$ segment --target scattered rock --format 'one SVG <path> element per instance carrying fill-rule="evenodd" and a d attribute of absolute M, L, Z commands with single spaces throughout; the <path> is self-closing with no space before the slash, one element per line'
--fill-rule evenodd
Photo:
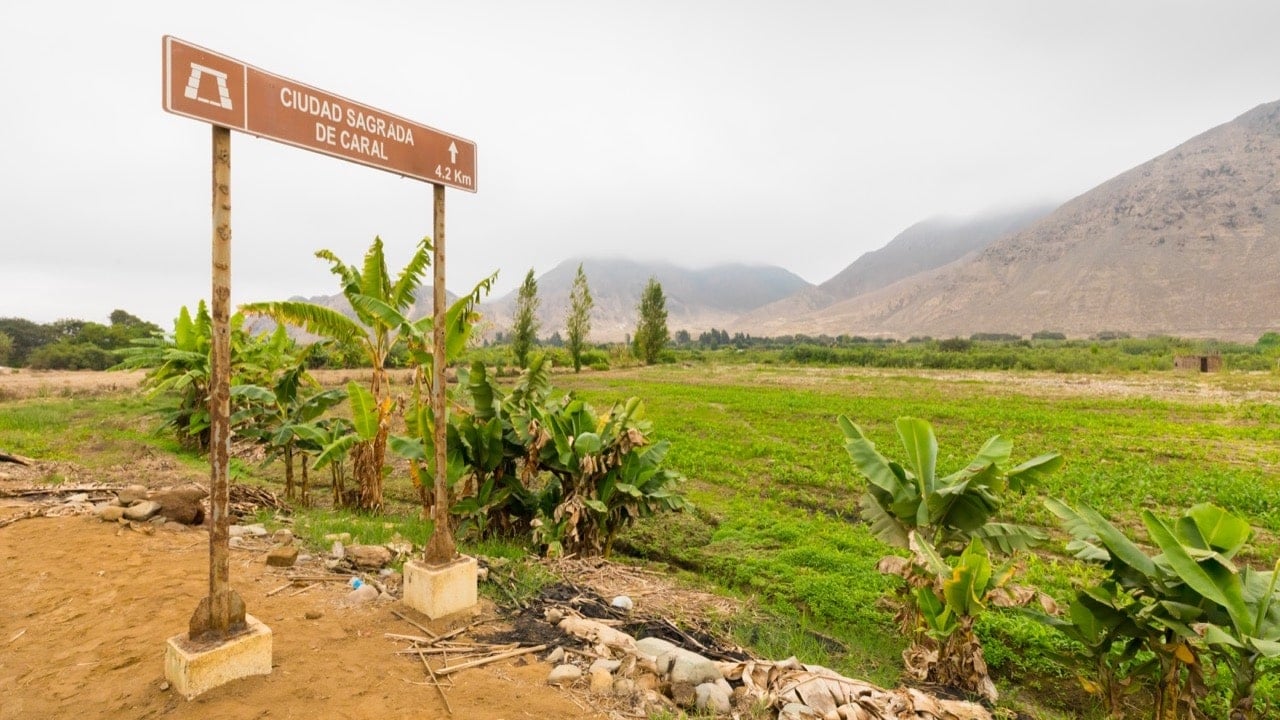
<path fill-rule="evenodd" d="M 670 653 L 679 648 L 674 644 L 661 638 L 655 637 L 647 637 L 636 640 L 636 650 L 655 659 L 660 656 Z"/>
<path fill-rule="evenodd" d="M 613 691 L 615 695 L 622 697 L 630 696 L 636 692 L 636 684 L 631 678 L 617 678 L 613 684 Z"/>
<path fill-rule="evenodd" d="M 144 486 L 136 484 L 132 484 L 119 491 L 117 494 L 118 501 L 124 506 L 130 506 L 137 502 L 148 499 L 148 489 Z"/>
<path fill-rule="evenodd" d="M 177 522 L 167 521 L 163 524 L 162 529 L 172 532 L 187 532 L 189 529 L 187 525 Z"/>
<path fill-rule="evenodd" d="M 363 584 L 346 595 L 346 603 L 352 605 L 358 605 L 367 603 L 378 598 L 380 593 L 377 588 L 367 584 Z"/>
<path fill-rule="evenodd" d="M 485 567 L 477 568 L 477 579 L 480 583 L 488 580 L 489 568 Z"/>
<path fill-rule="evenodd" d="M 172 521 L 190 525 L 197 525 L 203 523 L 205 515 L 202 499 L 203 490 L 179 488 L 154 493 L 150 499 L 160 504 L 161 508 L 160 513 Z"/>
<path fill-rule="evenodd" d="M 100 514 L 100 518 L 104 521 L 109 522 L 114 522 L 120 520 L 123 516 L 125 508 L 121 506 L 114 506 L 110 505 L 103 508 Z"/>
<path fill-rule="evenodd" d="M 694 707 L 698 710 L 718 714 L 728 714 L 732 709 L 730 693 L 716 683 L 704 683 L 695 687 L 695 700 Z"/>
<path fill-rule="evenodd" d="M 275 531 L 272 536 L 272 542 L 273 542 L 279 545 L 293 545 L 295 540 L 294 536 L 291 530 L 284 528 L 282 528 Z"/>
<path fill-rule="evenodd" d="M 169 520 L 162 515 L 158 514 L 149 519 L 148 522 L 153 525 L 158 526 L 164 526 Z"/>
<path fill-rule="evenodd" d="M 345 549 L 342 541 L 338 540 L 334 540 L 331 549 L 331 556 L 336 559 L 341 559 L 345 557 Z"/>
<path fill-rule="evenodd" d="M 245 543 L 244 537 L 236 535 L 229 537 L 228 544 L 230 548 L 239 548 L 244 547 Z"/>
<path fill-rule="evenodd" d="M 167 681 L 163 681 L 159 686 L 159 690 L 163 692 L 164 691 L 168 691 L 170 688 L 170 683 Z"/>
<path fill-rule="evenodd" d="M 602 667 L 594 667 L 590 672 L 590 689 L 593 693 L 602 694 L 608 693 L 612 691 L 614 679 L 610 671 Z"/>
<path fill-rule="evenodd" d="M 546 661 L 550 664 L 560 664 L 564 659 L 566 653 L 562 647 L 556 647 L 546 656 Z"/>
<path fill-rule="evenodd" d="M 607 672 L 612 673 L 618 670 L 621 666 L 621 661 L 612 659 L 600 658 L 592 662 L 589 668 L 589 672 L 594 672 L 599 669 L 603 669 Z"/>
<path fill-rule="evenodd" d="M 544 613 L 544 618 L 546 622 L 555 625 L 559 623 L 564 618 L 564 614 L 559 608 L 548 608 Z"/>
<path fill-rule="evenodd" d="M 798 703 L 788 703 L 782 707 L 777 720 L 814 720 L 822 717 L 821 715 L 805 705 Z"/>
<path fill-rule="evenodd" d="M 144 500 L 131 505 L 123 511 L 122 515 L 125 519 L 135 521 L 144 521 L 149 519 L 159 513 L 161 507 L 159 503 L 147 500 Z"/>
<path fill-rule="evenodd" d="M 629 597 L 625 595 L 621 595 L 614 598 L 611 603 L 612 607 L 628 612 L 632 611 L 634 604 L 633 600 Z"/>
<path fill-rule="evenodd" d="M 578 667 L 571 664 L 562 664 L 555 667 L 548 676 L 547 680 L 548 684 L 555 685 L 565 685 L 570 684 L 582 677 L 583 671 Z"/>
<path fill-rule="evenodd" d="M 319 619 L 323 617 L 323 613 L 315 610 L 310 610 L 305 613 L 304 618 L 308 620 L 314 620 Z"/>
<path fill-rule="evenodd" d="M 392 561 L 392 552 L 383 546 L 373 545 L 353 545 L 345 549 L 346 555 L 358 568 L 373 569 L 381 568 Z"/>
<path fill-rule="evenodd" d="M 266 561 L 267 565 L 275 567 L 292 567 L 296 562 L 299 552 L 297 547 L 292 545 L 288 545 L 274 548 L 267 554 Z"/>
<path fill-rule="evenodd" d="M 649 672 L 643 672 L 636 676 L 635 681 L 635 686 L 638 690 L 645 691 L 654 691 L 660 686 L 661 682 L 658 676 Z"/>

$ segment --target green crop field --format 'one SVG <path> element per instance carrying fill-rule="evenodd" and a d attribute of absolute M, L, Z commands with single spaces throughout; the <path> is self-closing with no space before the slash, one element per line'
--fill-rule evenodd
<path fill-rule="evenodd" d="M 888 686 L 901 682 L 903 638 L 892 620 L 895 579 L 876 572 L 876 562 L 892 550 L 873 537 L 858 515 L 864 484 L 846 453 L 836 419 L 842 413 L 861 426 L 886 456 L 901 457 L 892 422 L 904 414 L 930 420 L 938 436 L 940 472 L 956 471 L 993 434 L 1013 440 L 1015 463 L 1052 450 L 1063 454 L 1067 463 L 1035 491 L 1006 505 L 1002 519 L 1042 526 L 1054 537 L 1040 552 L 1020 560 L 1018 581 L 1035 585 L 1061 600 L 1090 572 L 1061 551 L 1067 537 L 1041 502 L 1047 497 L 1092 505 L 1137 539 L 1146 538 L 1138 513 L 1147 508 L 1168 518 L 1199 502 L 1211 501 L 1245 517 L 1256 530 L 1245 561 L 1268 568 L 1280 553 L 1280 376 L 1273 373 L 1182 374 L 1169 372 L 1077 375 L 1040 373 L 797 367 L 775 364 L 691 363 L 552 376 L 558 391 L 573 390 L 602 411 L 615 401 L 640 396 L 658 437 L 674 444 L 668 461 L 688 479 L 684 488 L 697 510 L 643 521 L 620 536 L 617 548 L 626 554 L 671 565 L 690 581 L 749 599 L 749 613 L 721 619 L 725 630 L 766 657 L 795 656 Z M 203 460 L 150 429 L 159 421 L 143 398 L 109 393 L 87 397 L 44 396 L 0 402 L 0 448 L 117 475 L 139 457 L 172 456 L 185 471 L 200 474 Z M 1007 706 L 1041 717 L 1098 717 L 1097 710 L 1050 655 L 1068 647 L 1059 634 L 1014 612 L 983 613 L 978 630 Z M 400 463 L 387 480 L 394 525 L 373 523 L 415 538 L 425 532 L 412 510 L 415 494 Z M 315 534 L 362 527 L 357 516 L 329 518 L 323 508 L 312 508 L 298 520 Z M 235 463 L 232 474 L 241 481 L 280 483 L 279 467 Z M 1265 666 L 1257 697 L 1273 706 L 1280 698 L 1275 666 Z M 1223 683 L 1210 674 L 1209 716 L 1223 709 Z"/>
<path fill-rule="evenodd" d="M 1064 455 L 1067 464 L 1039 489 L 1008 506 L 1005 519 L 1045 526 L 1055 537 L 1046 550 L 1024 561 L 1020 578 L 1062 599 L 1082 568 L 1059 553 L 1066 538 L 1040 502 L 1046 496 L 1090 504 L 1135 534 L 1143 508 L 1171 517 L 1195 503 L 1210 501 L 1245 516 L 1256 529 L 1250 559 L 1268 565 L 1276 557 L 1280 515 L 1280 378 L 1272 374 L 1197 376 L 1172 374 L 1083 376 L 816 369 L 787 367 L 694 365 L 657 367 L 610 373 L 556 376 L 557 384 L 601 406 L 632 394 L 642 398 L 660 436 L 674 442 L 670 462 L 688 478 L 687 492 L 699 508 L 695 516 L 660 517 L 623 537 L 626 549 L 638 555 L 668 561 L 756 599 L 777 616 L 836 641 L 813 645 L 843 671 L 889 683 L 896 682 L 903 643 L 883 602 L 892 585 L 874 566 L 890 549 L 874 539 L 857 515 L 863 485 L 844 449 L 835 418 L 844 413 L 863 428 L 886 456 L 901 455 L 892 421 L 905 414 L 930 420 L 939 436 L 939 471 L 959 470 L 987 438 L 998 433 L 1014 441 L 1014 462 L 1053 450 Z M 1075 681 L 1057 677 L 1044 655 L 1062 642 L 1035 622 L 1007 614 L 989 616 L 980 630 L 988 638 L 987 657 L 1003 680 L 1070 687 Z M 770 637 L 753 637 L 749 626 L 745 639 L 769 645 Z M 772 641 L 795 642 L 794 634 Z"/>

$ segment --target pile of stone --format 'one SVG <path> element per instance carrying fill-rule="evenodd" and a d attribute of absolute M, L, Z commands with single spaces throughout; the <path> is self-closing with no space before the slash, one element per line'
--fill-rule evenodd
<path fill-rule="evenodd" d="M 636 639 L 605 621 L 581 617 L 557 608 L 548 608 L 544 618 L 588 646 L 586 650 L 555 649 L 545 658 L 554 666 L 547 680 L 551 685 L 586 685 L 593 694 L 611 696 L 632 704 L 632 711 L 645 714 L 678 708 L 707 715 L 728 716 L 738 713 L 755 717 L 766 710 L 781 720 L 991 720 L 992 716 L 984 707 L 973 703 L 940 699 L 908 687 L 890 690 L 840 675 L 822 666 L 802 664 L 793 657 L 781 662 L 750 661 L 718 662 L 657 637 Z"/>
<path fill-rule="evenodd" d="M 203 500 L 209 495 L 203 487 L 193 484 L 152 491 L 141 485 L 130 485 L 116 491 L 114 498 L 96 505 L 96 512 L 104 522 L 134 523 L 150 523 L 156 525 L 174 524 L 183 526 L 203 524 L 206 513 Z"/>

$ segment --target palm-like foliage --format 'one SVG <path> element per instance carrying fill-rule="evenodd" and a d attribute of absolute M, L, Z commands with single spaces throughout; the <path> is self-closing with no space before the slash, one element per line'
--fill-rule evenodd
<path fill-rule="evenodd" d="M 845 447 L 860 473 L 868 480 L 868 489 L 862 500 L 862 514 L 878 538 L 894 546 L 907 548 L 909 532 L 915 531 L 945 556 L 957 555 L 976 537 L 994 551 L 1005 553 L 1028 548 L 1046 538 L 1045 533 L 1028 526 L 992 521 L 1010 491 L 1021 492 L 1062 465 L 1062 457 L 1055 453 L 1044 454 L 1010 468 L 1011 442 L 997 435 L 989 439 L 964 469 L 939 477 L 936 467 L 938 445 L 931 426 L 925 420 L 907 417 L 897 419 L 896 428 L 907 458 L 903 464 L 885 459 L 859 427 L 842 415 L 838 420 L 845 437 Z"/>
<path fill-rule="evenodd" d="M 295 493 L 295 456 L 301 455 L 301 499 L 304 504 L 309 500 L 308 456 L 322 451 L 327 439 L 327 431 L 317 421 L 327 410 L 346 399 L 348 393 L 340 388 L 306 394 L 305 390 L 318 388 L 318 384 L 307 371 L 305 354 L 282 373 L 272 388 L 249 384 L 234 386 L 231 391 L 233 404 L 237 409 L 231 419 L 239 434 L 253 438 L 268 448 L 267 462 L 280 456 L 285 463 L 285 496 L 292 499 Z"/>
<path fill-rule="evenodd" d="M 390 401 L 386 370 L 387 359 L 398 337 L 402 324 L 388 321 L 386 310 L 401 318 L 405 317 L 415 301 L 416 293 L 429 266 L 432 246 L 429 238 L 422 238 L 406 266 L 393 278 L 388 271 L 381 238 L 375 237 L 359 268 L 345 264 L 329 250 L 319 250 L 316 255 L 330 263 L 332 272 L 339 278 L 342 291 L 357 316 L 355 320 L 332 309 L 311 303 L 296 301 L 254 303 L 242 307 L 243 312 L 270 316 L 278 322 L 299 326 L 311 333 L 334 339 L 340 343 L 356 343 L 363 349 L 372 370 L 369 388 L 378 409 L 377 429 L 372 438 L 355 443 L 350 447 L 353 475 L 360 488 L 359 506 L 366 509 L 377 510 L 383 506 L 382 482 L 387 437 L 393 405 Z"/>

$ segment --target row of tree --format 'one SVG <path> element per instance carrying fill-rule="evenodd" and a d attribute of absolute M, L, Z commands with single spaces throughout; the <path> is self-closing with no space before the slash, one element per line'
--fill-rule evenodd
<path fill-rule="evenodd" d="M 642 294 L 638 307 L 638 320 L 632 344 L 635 354 L 647 364 L 655 364 L 670 340 L 664 294 L 661 285 L 651 276 Z M 516 365 L 522 368 L 529 368 L 530 352 L 537 343 L 538 320 L 537 311 L 541 303 L 534 271 L 530 268 L 519 290 L 510 341 Z M 569 352 L 575 372 L 580 371 L 591 327 L 591 310 L 594 304 L 583 266 L 579 264 L 570 293 L 570 302 L 565 321 L 566 329 L 565 346 Z"/>
<path fill-rule="evenodd" d="M 17 317 L 0 318 L 0 366 L 27 367 L 38 369 L 105 369 L 118 363 L 118 351 L 129 346 L 132 340 L 161 332 L 161 328 L 118 308 L 110 314 L 108 325 L 76 319 L 63 319 L 44 324 Z"/>

